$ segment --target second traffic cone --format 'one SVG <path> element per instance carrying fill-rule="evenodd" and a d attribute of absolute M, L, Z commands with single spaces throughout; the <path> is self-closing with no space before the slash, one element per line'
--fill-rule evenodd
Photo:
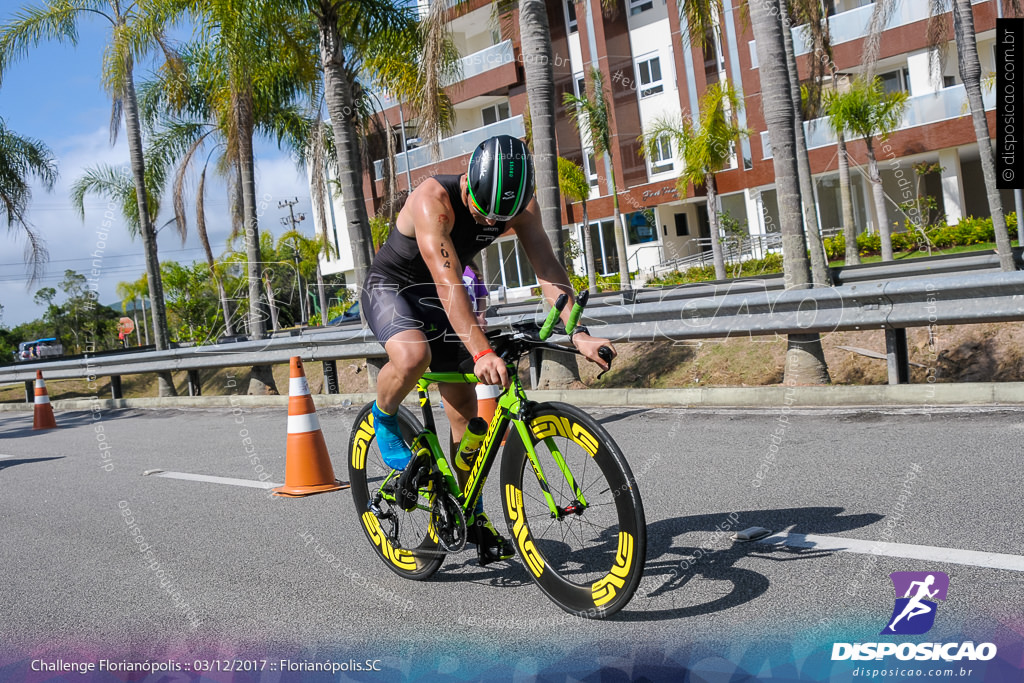
<path fill-rule="evenodd" d="M 290 368 L 288 426 L 286 453 L 286 474 L 284 486 L 273 489 L 273 493 L 278 496 L 299 497 L 346 488 L 350 485 L 336 479 L 304 372 L 301 357 L 291 357 Z"/>
<path fill-rule="evenodd" d="M 502 393 L 502 387 L 499 385 L 487 385 L 478 383 L 476 386 L 476 392 L 478 399 L 477 415 L 489 423 L 490 423 L 497 409 L 498 402 L 498 398 Z M 501 445 L 505 445 L 507 438 L 502 440 Z"/>
<path fill-rule="evenodd" d="M 35 384 L 33 430 L 39 430 L 56 428 L 57 426 L 52 408 L 42 375 L 41 371 L 37 370 Z"/>

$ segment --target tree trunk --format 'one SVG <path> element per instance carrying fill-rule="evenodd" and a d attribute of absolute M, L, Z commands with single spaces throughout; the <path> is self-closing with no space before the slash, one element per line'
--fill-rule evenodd
<path fill-rule="evenodd" d="M 527 93 L 529 103 L 532 132 L 533 156 L 536 176 L 537 194 L 543 225 L 557 260 L 564 266 L 565 262 L 562 240 L 561 213 L 559 198 L 555 125 L 555 99 L 552 60 L 552 48 L 546 4 L 540 0 L 519 0 L 519 18 Z"/>
<path fill-rule="evenodd" d="M 954 31 L 957 48 L 959 72 L 967 93 L 979 150 L 981 164 L 1000 262 L 1001 269 L 1005 271 L 1016 270 L 997 181 L 994 159 L 981 91 L 981 67 L 978 55 L 971 0 L 955 0 L 953 8 Z"/>
<path fill-rule="evenodd" d="M 893 254 L 891 236 L 891 227 L 889 223 L 884 192 L 871 138 L 865 138 L 868 161 L 869 179 L 872 184 L 872 191 L 878 222 L 882 257 L 882 261 L 893 261 Z"/>
<path fill-rule="evenodd" d="M 228 336 L 234 335 L 233 326 L 231 320 L 231 314 L 228 302 L 228 298 L 221 279 L 217 275 L 212 275 L 217 287 L 225 323 L 225 329 L 224 334 Z"/>
<path fill-rule="evenodd" d="M 714 267 L 716 280 L 725 280 L 728 276 L 726 269 L 718 219 L 717 200 L 717 190 L 713 173 L 705 172 L 705 185 L 707 196 L 707 209 Z"/>
<path fill-rule="evenodd" d="M 582 211 L 585 260 L 588 277 L 588 288 L 591 295 L 598 294 L 596 266 L 596 260 L 594 257 L 594 248 L 589 223 L 586 199 L 582 200 Z"/>
<path fill-rule="evenodd" d="M 148 211 L 148 201 L 145 178 L 144 155 L 139 116 L 133 78 L 133 64 L 130 55 L 125 64 L 125 81 L 122 102 L 129 148 L 131 169 L 135 186 L 141 233 L 143 243 L 156 349 L 165 350 L 169 348 L 169 340 L 165 305 L 159 266 L 157 235 Z M 158 396 L 177 396 L 173 382 L 168 382 L 167 377 L 162 374 L 158 376 Z"/>
<path fill-rule="evenodd" d="M 268 276 L 264 274 L 263 282 L 266 291 L 268 304 L 272 325 L 272 330 L 277 331 L 280 329 L 279 324 L 279 315 L 272 287 Z"/>
<path fill-rule="evenodd" d="M 790 94 L 793 101 L 794 114 L 793 123 L 795 138 L 797 164 L 803 211 L 803 227 L 810 255 L 812 278 L 815 286 L 831 286 L 831 280 L 825 255 L 820 227 L 817 217 L 813 181 L 806 143 L 798 75 L 787 1 L 780 0 L 782 13 L 783 35 L 788 74 L 790 83 Z"/>
<path fill-rule="evenodd" d="M 840 192 L 842 211 L 842 225 L 845 243 L 845 265 L 851 265 L 860 264 L 860 258 L 856 240 L 857 236 L 857 230 L 854 221 L 852 199 L 852 191 L 849 164 L 849 158 L 844 133 L 838 133 L 838 157 Z"/>
<path fill-rule="evenodd" d="M 613 216 L 615 224 L 615 243 L 620 276 L 620 287 L 624 292 L 632 289 L 626 249 L 626 239 L 625 234 L 626 228 L 621 219 L 618 196 L 613 164 L 609 157 L 610 177 L 610 183 L 613 202 Z M 610 155 L 610 151 L 605 153 Z"/>
<path fill-rule="evenodd" d="M 242 197 L 246 252 L 249 301 L 249 334 L 254 339 L 262 339 L 266 333 L 265 321 L 259 306 L 261 298 L 261 268 L 259 246 L 259 238 L 252 142 L 254 129 L 251 93 L 241 92 L 234 94 L 238 128 L 238 155 L 240 176 L 239 183 Z M 252 368 L 248 394 L 278 394 L 269 366 L 257 366 Z"/>
<path fill-rule="evenodd" d="M 361 164 L 352 119 L 354 114 L 353 95 L 346 71 L 344 49 L 339 34 L 337 13 L 333 2 L 321 1 L 320 6 L 321 12 L 318 16 L 319 37 L 322 67 L 324 72 L 325 97 L 333 131 L 338 164 L 338 177 L 344 205 L 347 227 L 353 257 L 355 286 L 362 287 L 372 260 L 372 242 L 362 188 Z"/>
<path fill-rule="evenodd" d="M 783 248 L 784 276 L 787 289 L 809 287 L 811 281 L 804 234 L 801 228 L 801 203 L 796 156 L 793 103 L 785 56 L 778 0 L 749 3 L 750 18 L 757 46 L 764 116 L 771 141 Z M 818 334 L 789 335 L 784 380 L 787 384 L 802 383 L 827 383 L 829 378 Z"/>

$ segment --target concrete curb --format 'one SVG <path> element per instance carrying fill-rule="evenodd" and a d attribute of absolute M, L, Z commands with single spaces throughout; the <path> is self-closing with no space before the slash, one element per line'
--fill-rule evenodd
<path fill-rule="evenodd" d="M 528 396 L 535 401 L 561 401 L 583 406 L 773 407 L 783 405 L 804 407 L 901 406 L 929 407 L 934 406 L 1024 405 L 1024 382 L 1001 383 L 915 384 L 909 385 L 721 387 L 678 389 L 612 389 L 531 391 Z M 52 401 L 56 410 L 86 410 L 184 408 L 286 407 L 288 396 L 238 396 L 221 396 L 145 398 L 116 400 L 84 398 Z M 339 395 L 314 395 L 314 402 L 319 407 L 361 405 L 375 399 L 374 393 Z M 33 410 L 32 403 L 1 403 L 0 412 Z M 432 400 L 436 403 L 439 395 L 432 393 Z M 416 405 L 415 396 L 406 403 Z"/>

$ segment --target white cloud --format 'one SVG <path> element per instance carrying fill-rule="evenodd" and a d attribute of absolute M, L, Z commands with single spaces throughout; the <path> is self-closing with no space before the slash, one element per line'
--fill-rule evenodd
<path fill-rule="evenodd" d="M 9 327 L 39 317 L 43 310 L 32 301 L 34 291 L 43 286 L 57 287 L 66 268 L 88 274 L 97 258 L 100 274 L 97 281 L 100 303 L 117 302 L 116 287 L 118 282 L 137 279 L 145 271 L 141 239 L 132 240 L 116 207 L 109 229 L 104 228 L 106 201 L 98 197 L 86 197 L 85 221 L 81 220 L 70 199 L 70 187 L 88 166 L 106 164 L 123 166 L 128 173 L 128 152 L 123 129 L 116 146 L 110 147 L 108 130 L 104 127 L 90 132 L 47 141 L 58 160 L 60 179 L 51 194 L 35 187 L 28 219 L 33 226 L 44 238 L 51 256 L 42 281 L 26 290 L 26 270 L 20 257 L 25 240 L 18 230 L 0 238 L 4 257 L 0 258 L 0 301 L 3 305 L 3 324 Z M 302 213 L 308 218 L 298 229 L 313 234 L 309 193 L 304 173 L 296 169 L 294 161 L 275 147 L 257 144 L 257 193 L 265 207 L 260 218 L 260 228 L 278 235 L 286 229 L 278 220 L 289 211 L 278 207 L 279 202 L 297 197 L 296 216 Z M 187 262 L 204 258 L 200 242 L 194 232 L 194 212 L 191 196 L 188 201 L 189 235 L 183 246 L 173 226 L 162 227 L 172 216 L 169 197 L 165 201 L 157 220 L 160 259 Z M 226 187 L 222 179 L 208 172 L 206 188 L 206 217 L 211 243 L 215 256 L 223 252 L 230 230 L 230 218 Z M 194 192 L 195 182 L 192 178 L 189 191 Z"/>

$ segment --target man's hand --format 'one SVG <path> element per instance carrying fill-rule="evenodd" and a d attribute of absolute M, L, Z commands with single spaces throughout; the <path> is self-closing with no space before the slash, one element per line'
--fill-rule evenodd
<path fill-rule="evenodd" d="M 574 345 L 586 358 L 595 363 L 604 370 L 608 370 L 611 366 L 599 357 L 598 353 L 598 349 L 603 346 L 607 346 L 612 352 L 612 357 L 618 356 L 609 339 L 591 337 L 588 333 L 580 331 L 572 336 L 572 341 Z"/>
<path fill-rule="evenodd" d="M 507 368 L 504 362 L 499 356 L 494 353 L 488 353 L 475 362 L 474 373 L 479 380 L 485 384 L 492 385 L 499 384 L 503 387 L 509 386 L 509 380 Z"/>

